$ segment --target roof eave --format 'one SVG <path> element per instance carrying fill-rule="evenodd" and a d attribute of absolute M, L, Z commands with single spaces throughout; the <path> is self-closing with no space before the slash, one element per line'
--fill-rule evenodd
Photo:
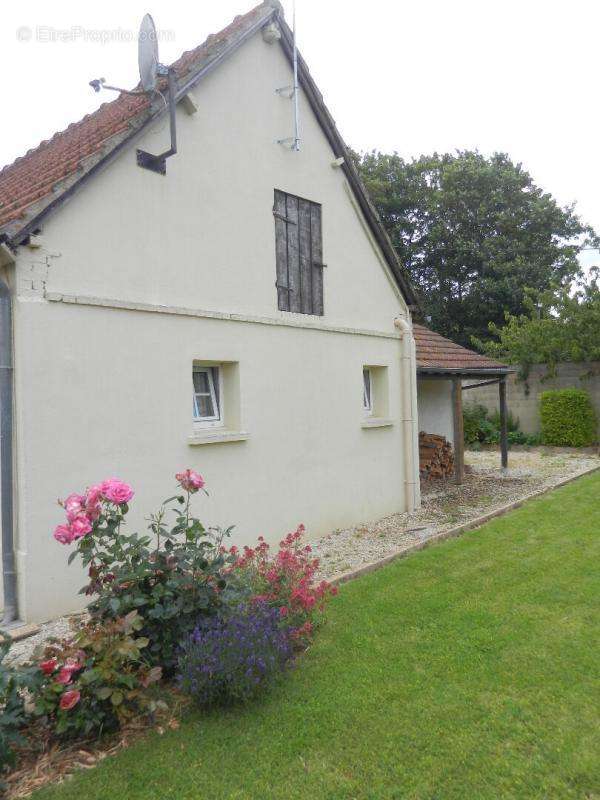
<path fill-rule="evenodd" d="M 417 367 L 417 374 L 420 375 L 435 377 L 436 376 L 455 376 L 464 375 L 474 377 L 486 377 L 492 375 L 504 376 L 516 372 L 516 369 L 508 366 L 490 367 L 492 368 L 455 368 L 433 367 Z"/>

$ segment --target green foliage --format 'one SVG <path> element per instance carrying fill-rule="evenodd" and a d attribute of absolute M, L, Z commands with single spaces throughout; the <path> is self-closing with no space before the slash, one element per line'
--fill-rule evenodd
<path fill-rule="evenodd" d="M 464 440 L 465 444 L 470 445 L 476 442 L 485 441 L 482 437 L 486 435 L 483 427 L 487 420 L 487 410 L 484 406 L 477 404 L 463 406 L 463 418 Z"/>
<path fill-rule="evenodd" d="M 37 690 L 39 682 L 39 671 L 35 668 L 11 666 L 5 663 L 11 644 L 10 636 L 4 632 L 0 630 L 0 790 L 2 786 L 2 775 L 14 764 L 15 756 L 14 747 L 25 743 L 20 731 L 27 721 L 26 700 L 28 693 Z"/>
<path fill-rule="evenodd" d="M 151 667 L 143 662 L 143 651 L 148 647 L 148 639 L 139 635 L 144 622 L 135 610 L 124 617 L 102 623 L 92 621 L 82 626 L 71 639 L 48 646 L 45 651 L 45 660 L 37 667 L 44 680 L 35 697 L 35 714 L 43 718 L 57 736 L 64 737 L 88 736 L 116 729 L 134 716 L 152 713 L 165 704 L 156 699 L 150 687 L 161 678 L 161 667 Z"/>
<path fill-rule="evenodd" d="M 221 593 L 227 583 L 221 573 L 226 560 L 220 549 L 223 538 L 231 531 L 207 530 L 190 512 L 190 493 L 186 496 L 175 496 L 165 500 L 161 510 L 149 520 L 153 537 L 124 533 L 121 528 L 128 509 L 126 505 L 117 506 L 106 504 L 91 533 L 80 539 L 72 557 L 79 553 L 88 569 L 90 581 L 81 591 L 96 597 L 88 607 L 93 617 L 104 621 L 124 616 L 136 609 L 144 620 L 140 633 L 149 640 L 146 657 L 152 664 L 161 666 L 168 675 L 175 668 L 177 647 L 184 636 L 193 630 L 199 616 L 212 614 L 222 602 Z M 166 525 L 167 505 L 175 501 L 180 506 L 171 508 L 176 522 L 171 528 Z"/>
<path fill-rule="evenodd" d="M 480 444 L 500 444 L 500 415 L 498 411 L 490 413 L 482 404 L 464 405 L 463 412 L 464 442 L 470 446 Z M 507 440 L 509 445 L 534 445 L 539 444 L 539 437 L 521 432 L 519 425 L 519 420 L 509 412 L 507 416 Z"/>
<path fill-rule="evenodd" d="M 497 337 L 497 341 L 474 341 L 490 356 L 519 365 L 522 378 L 527 378 L 531 365 L 541 363 L 547 366 L 547 377 L 555 374 L 557 364 L 564 362 L 583 362 L 600 360 L 600 290 L 594 277 L 572 294 L 566 289 L 548 290 L 542 293 L 528 292 L 524 302 L 525 313 L 515 315 L 507 312 L 503 326 L 491 323 L 489 331 Z"/>
<path fill-rule="evenodd" d="M 583 390 L 571 388 L 567 389 L 547 391 L 542 393 L 540 403 L 542 442 L 549 445 L 578 447 L 591 445 L 597 442 L 597 418 L 589 394 Z"/>
<path fill-rule="evenodd" d="M 507 155 L 498 153 L 488 158 L 476 152 L 424 156 L 408 162 L 396 154 L 374 152 L 356 156 L 357 166 L 398 254 L 420 295 L 421 305 L 432 329 L 468 347 L 474 335 L 481 340 L 490 339 L 489 322 L 502 326 L 505 311 L 515 316 L 524 313 L 525 288 L 543 292 L 553 283 L 562 287 L 568 286 L 580 270 L 577 255 L 586 242 L 598 242 L 594 232 L 582 223 L 571 207 L 561 208 L 553 197 L 537 186 L 520 164 L 514 164 Z"/>

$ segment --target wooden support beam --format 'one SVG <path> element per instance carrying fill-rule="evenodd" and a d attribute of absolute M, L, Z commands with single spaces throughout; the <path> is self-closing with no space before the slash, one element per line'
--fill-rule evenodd
<path fill-rule="evenodd" d="M 464 479 L 464 439 L 463 422 L 462 399 L 462 383 L 460 378 L 453 378 L 452 383 L 453 428 L 454 450 L 454 480 L 456 484 L 462 484 Z"/>
<path fill-rule="evenodd" d="M 462 390 L 463 392 L 470 389 L 482 387 L 490 385 L 497 383 L 502 379 L 496 378 L 494 379 L 467 385 L 463 385 Z"/>
<path fill-rule="evenodd" d="M 499 399 L 500 421 L 501 462 L 503 470 L 508 467 L 508 449 L 507 426 L 507 410 L 506 387 L 506 378 L 503 378 L 499 383 Z"/>

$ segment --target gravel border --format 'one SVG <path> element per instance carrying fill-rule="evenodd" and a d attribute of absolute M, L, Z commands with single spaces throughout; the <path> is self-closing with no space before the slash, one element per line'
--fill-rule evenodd
<path fill-rule="evenodd" d="M 376 563 L 392 555 L 413 549 L 437 537 L 443 532 L 472 527 L 476 521 L 535 496 L 575 478 L 600 468 L 600 459 L 594 455 L 540 453 L 511 453 L 512 467 L 504 471 L 497 466 L 498 453 L 468 452 L 469 470 L 461 487 L 450 481 L 433 482 L 423 488 L 422 507 L 413 513 L 394 514 L 378 520 L 339 530 L 311 542 L 315 554 L 321 561 L 319 577 L 330 580 L 342 574 L 351 573 L 365 565 Z"/>
<path fill-rule="evenodd" d="M 365 564 L 358 568 L 329 577 L 330 582 L 335 585 L 347 582 L 368 573 L 375 571 L 400 558 L 425 548 L 430 545 L 459 535 L 465 532 L 479 528 L 489 521 L 505 514 L 522 506 L 528 501 L 545 494 L 557 488 L 568 484 L 583 476 L 600 470 L 600 464 L 566 478 L 551 486 L 546 487 L 519 500 L 515 501 L 454 528 L 439 531 L 428 537 L 407 545 L 377 561 Z"/>

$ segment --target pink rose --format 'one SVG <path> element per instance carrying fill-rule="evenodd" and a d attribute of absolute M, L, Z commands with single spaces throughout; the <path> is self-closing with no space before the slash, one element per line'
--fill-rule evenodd
<path fill-rule="evenodd" d="M 203 488 L 205 484 L 203 477 L 193 470 L 188 469 L 175 475 L 176 479 L 183 489 L 191 493 L 194 493 Z"/>
<path fill-rule="evenodd" d="M 101 513 L 101 505 L 102 493 L 101 486 L 97 485 L 90 487 L 86 490 L 84 507 L 85 513 L 91 521 L 97 520 Z"/>
<path fill-rule="evenodd" d="M 68 690 L 63 693 L 60 700 L 60 708 L 63 710 L 69 710 L 73 708 L 79 701 L 81 696 L 79 690 Z"/>
<path fill-rule="evenodd" d="M 92 530 L 92 525 L 86 514 L 80 514 L 71 521 L 70 528 L 73 540 L 81 538 L 87 534 Z"/>
<path fill-rule="evenodd" d="M 72 678 L 72 670 L 68 668 L 65 667 L 61 668 L 57 677 L 56 676 L 56 681 L 61 684 L 66 685 L 70 683 Z"/>
<path fill-rule="evenodd" d="M 85 513 L 88 519 L 92 522 L 96 521 L 99 517 L 101 513 L 102 509 L 100 502 L 92 505 L 90 504 L 86 504 Z"/>
<path fill-rule="evenodd" d="M 59 542 L 63 544 L 71 544 L 74 539 L 73 533 L 70 526 L 65 524 L 56 526 L 53 534 L 54 538 Z"/>
<path fill-rule="evenodd" d="M 87 488 L 86 493 L 84 498 L 86 506 L 89 504 L 94 505 L 100 501 L 102 497 L 102 489 L 101 485 L 94 485 Z"/>
<path fill-rule="evenodd" d="M 53 658 L 41 662 L 39 665 L 43 673 L 48 676 L 52 674 L 55 670 L 57 666 L 57 658 Z"/>
<path fill-rule="evenodd" d="M 70 683 L 72 679 L 73 673 L 82 669 L 84 665 L 71 658 L 66 660 L 65 665 L 60 670 L 56 680 L 58 683 L 66 685 Z"/>
<path fill-rule="evenodd" d="M 109 501 L 118 505 L 128 503 L 134 495 L 133 489 L 127 484 L 114 477 L 103 482 L 101 486 L 102 495 Z"/>
<path fill-rule="evenodd" d="M 83 496 L 75 493 L 70 494 L 63 503 L 67 516 L 72 515 L 76 515 L 82 512 L 83 510 L 85 499 Z"/>

